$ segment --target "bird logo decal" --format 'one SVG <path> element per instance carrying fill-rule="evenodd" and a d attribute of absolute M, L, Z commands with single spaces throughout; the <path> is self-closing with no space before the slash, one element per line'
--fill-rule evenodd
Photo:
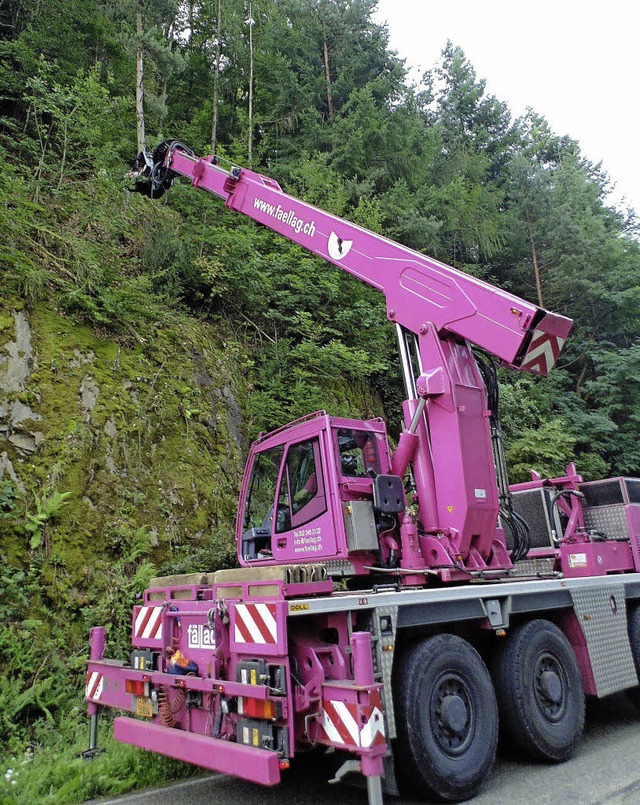
<path fill-rule="evenodd" d="M 331 259 L 337 261 L 343 260 L 349 252 L 353 244 L 353 240 L 343 240 L 332 230 L 328 240 L 328 252 Z"/>

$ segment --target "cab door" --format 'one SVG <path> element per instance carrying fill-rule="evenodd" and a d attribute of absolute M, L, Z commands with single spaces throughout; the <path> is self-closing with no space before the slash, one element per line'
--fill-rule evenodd
<path fill-rule="evenodd" d="M 272 542 L 273 558 L 281 562 L 311 562 L 336 555 L 336 540 L 330 506 L 324 457 L 324 449 L 320 435 L 315 435 L 287 446 L 280 475 Z"/>

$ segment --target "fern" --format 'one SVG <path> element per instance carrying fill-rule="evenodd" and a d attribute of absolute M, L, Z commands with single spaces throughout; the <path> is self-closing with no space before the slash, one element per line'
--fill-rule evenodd
<path fill-rule="evenodd" d="M 35 514 L 27 512 L 25 527 L 27 532 L 31 534 L 30 545 L 31 550 L 36 550 L 41 546 L 43 539 L 43 528 L 50 520 L 55 519 L 65 504 L 67 499 L 72 494 L 69 492 L 60 492 L 56 490 L 47 494 L 46 492 L 41 496 L 35 496 L 35 502 L 36 510 Z"/>

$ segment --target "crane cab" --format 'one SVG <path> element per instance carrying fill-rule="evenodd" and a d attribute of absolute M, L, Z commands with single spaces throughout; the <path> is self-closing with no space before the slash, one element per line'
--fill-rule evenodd
<path fill-rule="evenodd" d="M 298 563 L 328 563 L 328 570 L 334 575 L 348 575 L 380 562 L 383 552 L 387 561 L 393 552 L 393 545 L 381 544 L 380 534 L 393 532 L 397 525 L 397 514 L 406 508 L 401 479 L 390 475 L 390 457 L 385 422 L 380 419 L 364 421 L 330 417 L 322 411 L 296 421 L 260 438 L 252 445 L 244 474 L 236 530 L 239 562 L 244 566 Z"/>

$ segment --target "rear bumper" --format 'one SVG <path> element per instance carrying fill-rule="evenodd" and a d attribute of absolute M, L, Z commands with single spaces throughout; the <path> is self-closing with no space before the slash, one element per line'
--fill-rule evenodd
<path fill-rule="evenodd" d="M 127 717 L 117 717 L 114 722 L 114 736 L 116 740 L 215 771 L 232 775 L 253 782 L 272 787 L 280 782 L 279 759 L 277 753 L 163 726 Z"/>

